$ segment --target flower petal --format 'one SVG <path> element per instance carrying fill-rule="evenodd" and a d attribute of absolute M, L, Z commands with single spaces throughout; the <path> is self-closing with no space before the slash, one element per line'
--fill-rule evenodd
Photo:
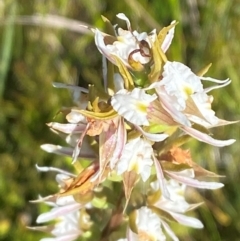
<path fill-rule="evenodd" d="M 51 123 L 46 124 L 51 128 L 55 130 L 60 131 L 67 134 L 76 133 L 80 133 L 84 131 L 86 127 L 86 124 L 84 124 L 78 123 L 80 124 L 73 123 L 63 124 L 55 122 L 51 122 Z"/>
<path fill-rule="evenodd" d="M 217 182 L 209 182 L 199 181 L 195 179 L 180 175 L 176 172 L 165 171 L 168 175 L 169 176 L 174 179 L 180 182 L 189 186 L 196 187 L 194 188 L 207 189 L 216 189 L 220 188 L 224 186 L 224 184 Z"/>
<path fill-rule="evenodd" d="M 174 36 L 175 28 L 175 26 L 171 28 L 165 38 L 161 46 L 161 49 L 163 50 L 164 54 L 168 49 L 171 44 L 172 40 Z M 174 21 L 171 22 L 171 25 L 176 23 L 175 19 Z"/>
<path fill-rule="evenodd" d="M 195 218 L 186 216 L 186 215 L 181 214 L 177 213 L 169 212 L 175 220 L 177 220 L 179 223 L 184 225 L 187 226 L 194 228 L 198 228 L 200 229 L 204 227 L 201 221 Z"/>
<path fill-rule="evenodd" d="M 215 83 L 224 84 L 230 81 L 229 78 L 228 78 L 224 80 L 220 80 L 209 77 L 198 77 L 202 80 L 210 81 Z"/>
<path fill-rule="evenodd" d="M 220 140 L 214 139 L 210 136 L 207 134 L 201 132 L 193 128 L 185 126 L 181 126 L 183 127 L 179 127 L 183 130 L 188 134 L 198 140 L 209 144 L 214 146 L 221 147 L 227 146 L 232 144 L 237 140 L 232 139 L 226 140 Z"/>
<path fill-rule="evenodd" d="M 115 111 L 120 115 L 130 122 L 136 125 L 149 125 L 149 122 L 147 118 L 147 108 L 150 103 L 158 97 L 156 95 L 152 95 L 146 94 L 144 90 L 139 89 L 135 88 L 132 92 L 128 92 L 127 90 L 121 90 L 116 93 L 112 98 L 111 103 Z"/>
<path fill-rule="evenodd" d="M 48 144 L 44 144 L 40 146 L 42 150 L 47 151 L 45 152 L 53 153 L 61 155 L 64 155 L 71 156 L 73 152 L 73 148 L 67 147 L 63 147 L 58 145 Z"/>
<path fill-rule="evenodd" d="M 156 134 L 145 132 L 140 126 L 136 126 L 135 124 L 136 129 L 137 129 L 142 133 L 145 138 L 151 141 L 158 142 L 165 140 L 169 135 L 167 134 Z"/>
<path fill-rule="evenodd" d="M 153 150 L 152 147 L 148 141 L 141 138 L 137 138 L 128 142 L 124 147 L 120 160 L 118 161 L 116 169 L 118 174 L 122 174 L 126 171 L 131 171 L 133 170 L 140 175 L 141 175 L 143 181 L 145 182 L 149 177 L 151 173 L 151 167 L 153 163 L 152 158 L 152 154 Z"/>
<path fill-rule="evenodd" d="M 47 222 L 64 215 L 68 214 L 69 212 L 73 212 L 81 208 L 81 204 L 77 203 L 73 203 L 73 204 L 65 206 L 60 207 L 56 207 L 50 210 L 50 211 L 39 215 L 36 221 L 38 223 L 42 223 Z"/>
<path fill-rule="evenodd" d="M 35 165 L 38 171 L 45 172 L 53 171 L 56 172 L 69 176 L 75 177 L 77 175 L 75 175 L 71 173 L 58 168 L 53 167 L 41 166 L 41 167 L 36 164 L 37 165 Z"/>
<path fill-rule="evenodd" d="M 179 241 L 178 237 L 176 236 L 169 226 L 165 221 L 161 220 L 161 222 L 165 230 L 172 239 L 174 241 Z"/>
<path fill-rule="evenodd" d="M 126 16 L 125 14 L 121 13 L 120 13 L 116 15 L 119 19 L 125 20 L 127 25 L 128 30 L 131 31 L 131 25 L 129 20 Z"/>
<path fill-rule="evenodd" d="M 165 183 L 165 180 L 162 168 L 159 162 L 153 154 L 153 158 L 156 170 L 158 181 L 159 182 L 159 186 L 163 194 L 163 195 L 166 199 L 170 199 L 170 194 Z"/>
<path fill-rule="evenodd" d="M 185 126 L 191 126 L 191 124 L 189 120 L 188 120 L 186 115 L 179 111 L 172 103 L 172 101 L 166 93 L 163 88 L 158 88 L 157 91 L 158 94 L 161 102 L 162 107 L 163 107 L 173 119 L 175 121 L 180 124 L 184 125 Z"/>
<path fill-rule="evenodd" d="M 106 57 L 114 64 L 116 64 L 115 59 L 111 57 L 113 53 L 109 50 L 105 44 L 104 39 L 105 36 L 109 36 L 96 29 L 95 30 L 95 43 L 100 53 L 104 55 Z"/>
<path fill-rule="evenodd" d="M 224 84 L 218 85 L 217 85 L 210 87 L 204 89 L 204 92 L 207 93 L 211 91 L 212 90 L 224 87 L 230 84 L 231 82 L 231 80 L 226 79 L 229 81 L 222 83 Z"/>

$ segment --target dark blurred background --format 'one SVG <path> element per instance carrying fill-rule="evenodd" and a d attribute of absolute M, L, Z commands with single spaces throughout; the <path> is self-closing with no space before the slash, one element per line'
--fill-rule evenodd
<path fill-rule="evenodd" d="M 101 56 L 95 47 L 92 35 L 82 33 L 75 21 L 80 21 L 103 29 L 103 23 L 100 16 L 103 15 L 113 22 L 126 26 L 114 16 L 121 11 L 130 18 L 134 30 L 150 32 L 155 27 L 158 31 L 175 19 L 180 22 L 176 28 L 174 41 L 167 53 L 168 60 L 182 61 L 196 72 L 208 64 L 214 63 L 207 75 L 219 79 L 231 78 L 233 82 L 229 86 L 212 92 L 214 99 L 213 107 L 218 117 L 230 120 L 240 119 L 240 67 L 240 0 L 228 0 L 211 1 L 205 0 L 125 0 L 121 1 L 105 0 L 0 0 L 0 7 L 0 241 L 36 241 L 45 235 L 28 230 L 26 226 L 36 225 L 35 221 L 38 214 L 46 209 L 45 206 L 30 204 L 29 201 L 37 198 L 39 194 L 46 196 L 56 191 L 55 175 L 51 173 L 38 173 L 35 168 L 35 164 L 53 166 L 70 169 L 71 160 L 43 152 L 39 146 L 45 143 L 63 144 L 61 140 L 49 131 L 45 123 L 55 120 L 65 120 L 60 116 L 54 119 L 56 113 L 63 106 L 71 106 L 71 96 L 67 91 L 53 88 L 51 82 L 61 82 L 81 85 L 101 81 Z M 237 140 L 232 146 L 219 149 L 193 140 L 185 147 L 190 148 L 195 161 L 210 170 L 226 176 L 220 180 L 226 185 L 221 190 L 200 192 L 189 190 L 189 202 L 206 201 L 195 213 L 202 220 L 205 226 L 203 230 L 186 229 L 176 224 L 176 230 L 181 240 L 190 241 L 199 240 L 224 241 L 235 241 L 240 240 L 240 159 L 239 143 L 240 137 L 239 124 L 217 128 L 211 131 L 217 139 L 228 139 L 233 138 Z"/>

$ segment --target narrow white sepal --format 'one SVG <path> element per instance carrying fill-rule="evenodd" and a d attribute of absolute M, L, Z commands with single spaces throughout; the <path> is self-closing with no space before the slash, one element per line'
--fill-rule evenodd
<path fill-rule="evenodd" d="M 38 216 L 37 220 L 35 221 L 38 223 L 42 223 L 47 222 L 59 217 L 67 214 L 71 212 L 77 211 L 81 206 L 81 204 L 77 203 L 76 203 L 69 205 L 60 207 L 56 207 L 52 209 L 48 212 L 42 214 Z"/>
<path fill-rule="evenodd" d="M 40 146 L 41 149 L 49 153 L 54 153 L 60 155 L 64 155 L 71 156 L 73 152 L 73 149 L 69 147 L 63 147 L 58 145 L 48 144 L 44 144 Z"/>
<path fill-rule="evenodd" d="M 155 166 L 158 180 L 159 182 L 159 186 L 161 190 L 163 195 L 166 199 L 170 199 L 170 194 L 165 183 L 165 180 L 162 168 L 159 162 L 155 156 L 153 154 L 152 157 L 154 161 Z"/>
<path fill-rule="evenodd" d="M 228 78 L 224 80 L 220 80 L 209 77 L 198 77 L 202 80 L 210 81 L 216 83 L 223 84 L 229 81 L 229 78 Z"/>
<path fill-rule="evenodd" d="M 196 228 L 200 229 L 204 227 L 201 221 L 195 218 L 186 216 L 186 215 L 181 214 L 172 212 L 168 212 L 172 215 L 172 217 L 175 219 L 180 223 L 186 226 L 193 227 L 191 228 Z"/>
<path fill-rule="evenodd" d="M 55 82 L 52 83 L 53 87 L 58 88 L 64 88 L 76 91 L 77 90 L 84 93 L 88 93 L 89 92 L 88 89 L 78 86 L 67 84 Z"/>
<path fill-rule="evenodd" d="M 169 135 L 167 134 L 157 134 L 145 132 L 140 126 L 135 125 L 135 128 L 139 130 L 143 135 L 145 138 L 151 141 L 158 142 L 165 140 Z"/>
<path fill-rule="evenodd" d="M 199 181 L 195 179 L 184 176 L 178 175 L 180 174 L 176 172 L 166 171 L 164 172 L 168 174 L 168 176 L 169 176 L 174 179 L 180 182 L 189 186 L 196 187 L 194 188 L 207 189 L 212 189 L 212 190 L 220 188 L 224 186 L 224 184 L 217 182 L 209 182 Z"/>
<path fill-rule="evenodd" d="M 203 133 L 191 127 L 183 126 L 179 128 L 183 129 L 183 130 L 188 134 L 198 140 L 209 144 L 214 146 L 221 147 L 227 146 L 232 144 L 236 141 L 235 139 L 223 140 L 218 140 L 213 138 L 207 134 L 205 133 Z"/>
<path fill-rule="evenodd" d="M 118 18 L 123 20 L 126 21 L 127 27 L 130 32 L 131 30 L 131 25 L 129 20 L 126 16 L 125 14 L 121 13 L 120 13 L 116 15 Z"/>
<path fill-rule="evenodd" d="M 60 173 L 68 176 L 72 176 L 75 177 L 75 175 L 73 174 L 58 168 L 52 167 L 43 166 L 41 167 L 36 164 L 35 167 L 36 167 L 38 171 L 44 172 L 48 172 L 51 171 Z"/>
<path fill-rule="evenodd" d="M 207 93 L 215 89 L 221 88 L 226 86 L 230 84 L 231 82 L 231 80 L 228 81 L 220 85 L 217 85 L 210 87 L 204 89 L 204 92 Z"/>
<path fill-rule="evenodd" d="M 165 230 L 172 239 L 174 241 L 179 241 L 178 237 L 176 236 L 174 232 L 173 232 L 169 226 L 165 221 L 161 220 L 161 222 Z"/>
<path fill-rule="evenodd" d="M 161 46 L 161 49 L 163 50 L 164 54 L 168 49 L 172 42 L 173 36 L 174 38 L 175 26 L 171 28 L 165 38 Z M 172 25 L 176 23 L 176 20 L 175 20 L 171 22 L 171 26 Z"/>

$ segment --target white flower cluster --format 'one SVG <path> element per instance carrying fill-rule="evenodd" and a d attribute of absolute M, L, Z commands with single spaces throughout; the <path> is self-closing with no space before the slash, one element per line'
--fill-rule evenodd
<path fill-rule="evenodd" d="M 103 86 L 106 93 L 101 93 L 95 86 L 91 85 L 88 90 L 84 88 L 55 83 L 55 87 L 72 90 L 76 106 L 65 111 L 68 124 L 52 123 L 48 124 L 51 129 L 65 137 L 66 142 L 72 147 L 64 147 L 46 144 L 41 147 L 46 151 L 71 157 L 76 167 L 76 175 L 55 168 L 37 167 L 41 171 L 58 171 L 57 180 L 60 187 L 59 193 L 37 200 L 45 202 L 53 207 L 48 213 L 41 214 L 37 219 L 37 223 L 47 222 L 56 219 L 58 222 L 42 227 L 36 227 L 32 229 L 47 231 L 55 237 L 42 239 L 41 241 L 68 241 L 75 240 L 80 236 L 90 240 L 118 240 L 163 241 L 168 236 L 173 240 L 179 240 L 167 222 L 174 221 L 180 224 L 195 228 L 202 228 L 203 224 L 198 219 L 187 216 L 187 212 L 199 206 L 201 204 L 188 204 L 185 199 L 185 190 L 187 186 L 204 189 L 216 189 L 222 187 L 222 183 L 199 180 L 198 176 L 218 177 L 217 175 L 204 169 L 193 162 L 189 151 L 179 148 L 183 143 L 191 137 L 203 142 L 220 147 L 232 144 L 236 140 L 216 140 L 209 133 L 210 128 L 233 123 L 217 118 L 211 107 L 213 97 L 207 94 L 214 89 L 224 87 L 230 83 L 230 79 L 220 80 L 202 76 L 207 72 L 208 66 L 197 75 L 182 63 L 167 60 L 165 53 L 169 47 L 174 36 L 175 21 L 157 33 L 155 29 L 150 33 L 133 31 L 129 19 L 122 13 L 116 16 L 127 23 L 127 31 L 112 25 L 112 33 L 108 34 L 96 29 L 92 29 L 95 36 L 95 43 L 103 57 Z M 201 81 L 209 81 L 215 83 L 212 87 L 204 88 Z M 104 18 L 105 23 L 110 24 L 108 20 Z"/>

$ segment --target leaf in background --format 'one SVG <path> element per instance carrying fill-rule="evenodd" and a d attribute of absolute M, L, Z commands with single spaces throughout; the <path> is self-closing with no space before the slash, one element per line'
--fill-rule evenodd
<path fill-rule="evenodd" d="M 14 25 L 14 21 L 16 16 L 17 6 L 17 1 L 13 1 L 11 4 L 10 9 L 10 14 L 9 12 L 10 17 L 9 18 L 9 22 L 5 27 L 3 34 L 3 39 L 0 54 L 1 52 L 0 61 L 0 98 L 1 100 L 4 90 L 4 89 L 7 73 L 8 72 L 11 59 L 12 55 L 12 47 L 14 36 L 14 30 L 15 26 Z"/>

